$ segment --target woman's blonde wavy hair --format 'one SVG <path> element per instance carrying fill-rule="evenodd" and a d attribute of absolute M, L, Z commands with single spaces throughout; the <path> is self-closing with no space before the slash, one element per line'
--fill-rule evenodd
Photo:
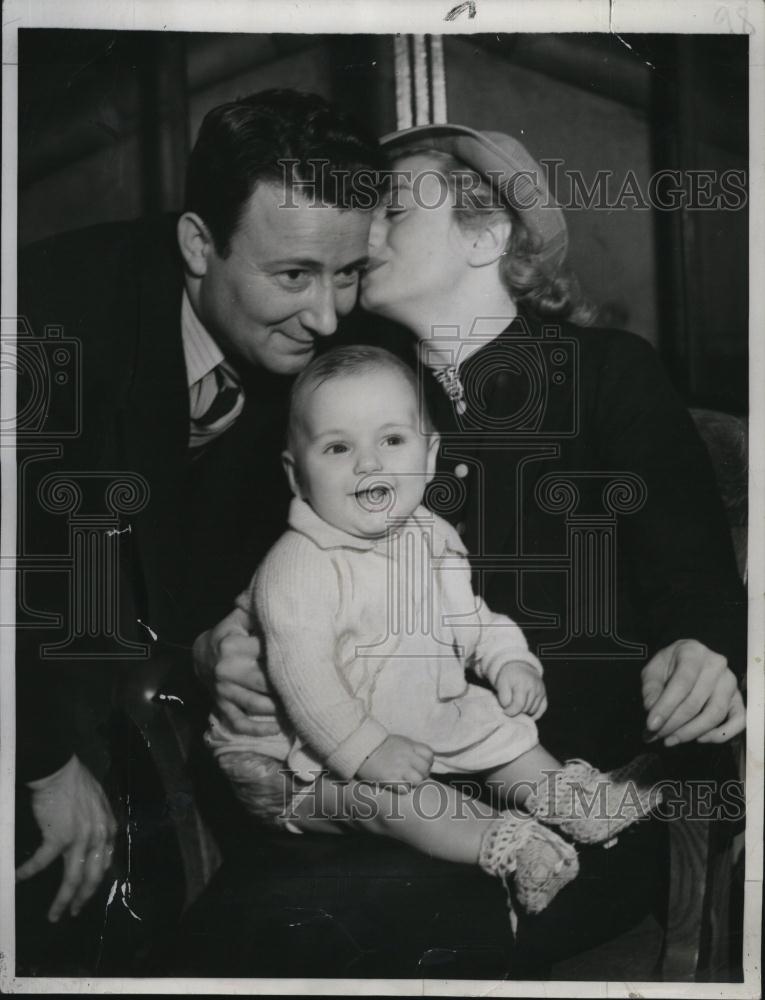
<path fill-rule="evenodd" d="M 470 189 L 470 203 L 455 206 L 454 210 L 459 226 L 465 230 L 479 229 L 498 214 L 511 219 L 512 231 L 500 263 L 501 280 L 515 303 L 543 319 L 567 320 L 582 326 L 592 325 L 597 316 L 597 309 L 582 296 L 576 276 L 570 269 L 562 265 L 551 273 L 542 266 L 539 255 L 542 239 L 531 231 L 519 213 L 509 206 L 498 207 L 496 194 L 488 180 L 452 154 L 429 147 L 414 145 L 395 150 L 395 159 L 417 155 L 423 155 L 436 162 L 454 195 L 457 191 L 457 177 L 473 176 L 474 184 Z"/>

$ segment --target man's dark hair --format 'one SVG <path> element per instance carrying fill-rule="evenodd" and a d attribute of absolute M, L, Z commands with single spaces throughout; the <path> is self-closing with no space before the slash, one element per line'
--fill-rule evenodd
<path fill-rule="evenodd" d="M 353 178 L 363 172 L 374 180 L 386 161 L 375 137 L 345 112 L 335 108 L 319 95 L 286 89 L 270 89 L 215 107 L 205 116 L 188 164 L 185 209 L 199 215 L 210 230 L 217 251 L 222 257 L 230 253 L 230 240 L 237 227 L 245 204 L 259 181 L 278 182 L 290 190 L 296 182 L 309 182 L 305 190 L 313 201 L 341 208 L 372 207 L 352 200 L 356 182 L 343 182 L 343 176 Z"/>

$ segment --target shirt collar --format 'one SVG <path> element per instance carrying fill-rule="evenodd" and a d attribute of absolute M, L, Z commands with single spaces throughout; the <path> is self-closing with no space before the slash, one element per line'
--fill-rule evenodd
<path fill-rule="evenodd" d="M 187 375 L 187 384 L 189 388 L 203 378 L 224 360 L 224 355 L 215 341 L 206 329 L 195 312 L 185 289 L 182 296 L 181 315 L 181 328 Z"/>
<path fill-rule="evenodd" d="M 291 502 L 288 518 L 289 527 L 307 536 L 321 549 L 343 548 L 364 551 L 376 550 L 383 554 L 389 554 L 388 535 L 368 539 L 355 536 L 327 523 L 319 517 L 306 501 L 295 497 Z M 419 506 L 408 520 L 424 528 L 432 524 L 432 514 L 423 506 Z M 440 555 L 448 551 L 464 553 L 464 548 L 459 542 L 459 548 L 451 545 L 439 532 L 437 548 L 442 550 L 435 555 Z"/>

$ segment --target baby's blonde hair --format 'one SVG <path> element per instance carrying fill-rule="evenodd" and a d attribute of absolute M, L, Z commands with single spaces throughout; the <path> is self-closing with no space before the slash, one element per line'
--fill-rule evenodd
<path fill-rule="evenodd" d="M 396 355 L 380 347 L 369 345 L 348 345 L 334 348 L 318 356 L 303 370 L 294 383 L 291 392 L 287 439 L 287 445 L 290 450 L 294 449 L 299 431 L 299 422 L 307 395 L 321 385 L 333 379 L 388 370 L 401 376 L 411 388 L 418 403 L 424 434 L 432 434 L 434 429 L 416 373 L 409 365 Z"/>

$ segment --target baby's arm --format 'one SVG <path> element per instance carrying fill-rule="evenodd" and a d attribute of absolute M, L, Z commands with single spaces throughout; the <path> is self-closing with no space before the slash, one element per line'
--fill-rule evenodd
<path fill-rule="evenodd" d="M 339 585 L 328 555 L 307 538 L 291 532 L 278 543 L 258 570 L 253 588 L 256 616 L 264 631 L 268 674 L 296 731 L 334 773 L 348 780 L 356 775 L 371 780 L 408 781 L 421 779 L 407 776 L 422 770 L 423 746 L 400 736 L 390 736 L 385 728 L 367 713 L 364 703 L 357 698 L 337 670 L 337 639 L 335 626 L 339 609 Z"/>
<path fill-rule="evenodd" d="M 445 574 L 445 583 L 457 604 L 464 604 L 464 624 L 460 627 L 459 616 L 455 621 L 457 635 L 475 672 L 490 683 L 496 692 L 500 703 L 510 717 L 524 712 L 535 719 L 541 717 L 547 707 L 541 662 L 529 649 L 521 628 L 507 616 L 492 612 L 483 600 L 474 594 L 470 582 L 470 571 L 466 552 L 459 537 L 450 526 L 442 522 L 447 549 L 451 557 L 463 561 L 461 566 L 449 568 Z"/>
<path fill-rule="evenodd" d="M 476 647 L 474 653 L 474 668 L 477 674 L 487 680 L 495 690 L 499 701 L 508 716 L 513 716 L 524 713 L 536 720 L 542 716 L 547 708 L 545 686 L 542 677 L 543 669 L 539 660 L 529 649 L 521 628 L 507 616 L 492 612 L 481 598 L 477 598 L 480 627 L 476 629 Z"/>

